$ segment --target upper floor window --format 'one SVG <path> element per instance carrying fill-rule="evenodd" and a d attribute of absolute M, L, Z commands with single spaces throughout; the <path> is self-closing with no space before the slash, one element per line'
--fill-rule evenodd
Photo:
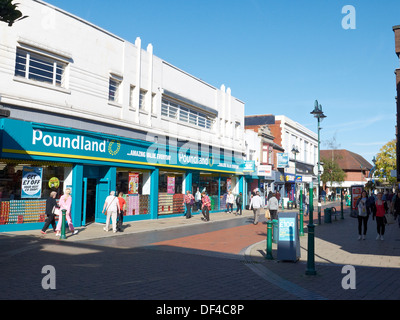
<path fill-rule="evenodd" d="M 210 117 L 203 113 L 195 111 L 190 108 L 182 103 L 176 103 L 163 98 L 162 101 L 161 111 L 161 115 L 194 125 L 202 128 L 211 129 L 213 121 Z"/>
<path fill-rule="evenodd" d="M 15 72 L 15 76 L 19 77 L 23 77 L 27 79 L 50 84 L 54 86 L 61 87 L 65 87 L 65 71 L 68 63 L 51 58 L 47 56 L 17 48 L 16 59 Z"/>
<path fill-rule="evenodd" d="M 146 95 L 147 91 L 142 89 L 140 90 L 139 99 L 139 109 L 141 110 L 145 110 L 146 106 L 145 101 L 146 103 Z"/>
<path fill-rule="evenodd" d="M 109 82 L 109 101 L 116 102 L 118 103 L 119 101 L 119 94 L 120 88 L 122 81 L 114 77 L 110 77 Z"/>

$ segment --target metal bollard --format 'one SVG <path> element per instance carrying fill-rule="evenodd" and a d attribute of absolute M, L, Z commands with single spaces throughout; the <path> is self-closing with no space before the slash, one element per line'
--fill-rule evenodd
<path fill-rule="evenodd" d="M 62 219 L 61 232 L 60 239 L 66 239 L 65 231 L 66 227 L 66 210 L 64 209 L 62 209 Z"/>
<path fill-rule="evenodd" d="M 272 251 L 272 223 L 271 221 L 267 221 L 267 244 L 266 259 L 269 260 L 273 260 Z"/>
<path fill-rule="evenodd" d="M 343 221 L 344 217 L 343 202 L 343 197 L 342 196 L 341 203 L 341 218 Z"/>
<path fill-rule="evenodd" d="M 299 213 L 300 219 L 299 234 L 300 236 L 304 236 L 303 222 L 304 222 L 303 198 L 303 190 L 301 186 L 300 191 L 300 208 Z"/>

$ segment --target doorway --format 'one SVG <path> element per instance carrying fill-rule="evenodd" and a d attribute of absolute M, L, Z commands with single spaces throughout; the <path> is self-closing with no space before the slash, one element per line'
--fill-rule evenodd
<path fill-rule="evenodd" d="M 83 194 L 87 196 L 83 198 L 83 212 L 82 223 L 85 224 L 89 224 L 95 222 L 96 202 L 96 197 L 97 179 L 89 178 L 85 178 L 85 182 L 83 185 L 82 195 Z"/>

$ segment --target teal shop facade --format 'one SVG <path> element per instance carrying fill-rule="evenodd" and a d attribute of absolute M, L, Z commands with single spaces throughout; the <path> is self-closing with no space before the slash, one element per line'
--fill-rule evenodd
<path fill-rule="evenodd" d="M 158 140 L 149 135 L 148 141 L 40 123 L 3 118 L 1 122 L 0 186 L 1 198 L 0 223 L 0 232 L 41 229 L 45 220 L 44 205 L 51 191 L 56 191 L 58 199 L 67 187 L 71 188 L 73 198 L 71 212 L 74 226 L 79 227 L 92 222 L 105 223 L 105 217 L 102 213 L 105 198 L 112 191 L 122 192 L 127 204 L 124 222 L 179 216 L 184 216 L 183 195 L 189 189 L 192 193 L 205 190 L 213 200 L 212 212 L 226 211 L 225 200 L 227 190 L 232 190 L 235 195 L 244 191 L 243 160 L 234 157 L 232 152 L 224 150 L 214 150 L 212 146 L 200 146 L 185 142 L 172 141 L 166 137 L 158 137 Z M 26 173 L 31 168 L 42 168 L 40 198 L 26 198 L 23 183 L 27 183 Z"/>

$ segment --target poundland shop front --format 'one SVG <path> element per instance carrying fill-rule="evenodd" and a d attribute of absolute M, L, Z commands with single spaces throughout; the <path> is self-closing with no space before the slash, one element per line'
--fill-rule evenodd
<path fill-rule="evenodd" d="M 74 225 L 79 227 L 91 222 L 105 223 L 105 217 L 102 213 L 105 198 L 112 189 L 123 193 L 127 204 L 125 221 L 131 221 L 184 215 L 183 198 L 186 189 L 194 192 L 205 189 L 212 201 L 212 212 L 226 210 L 225 201 L 227 191 L 231 190 L 235 193 L 243 192 L 242 160 L 234 157 L 222 156 L 212 151 L 206 152 L 178 146 L 174 144 L 163 144 L 68 128 L 45 124 L 2 118 L 1 123 L 0 186 L 0 232 L 41 229 L 45 219 L 45 203 L 51 191 L 57 191 L 57 200 L 68 186 L 72 191 L 72 205 L 71 212 Z"/>

